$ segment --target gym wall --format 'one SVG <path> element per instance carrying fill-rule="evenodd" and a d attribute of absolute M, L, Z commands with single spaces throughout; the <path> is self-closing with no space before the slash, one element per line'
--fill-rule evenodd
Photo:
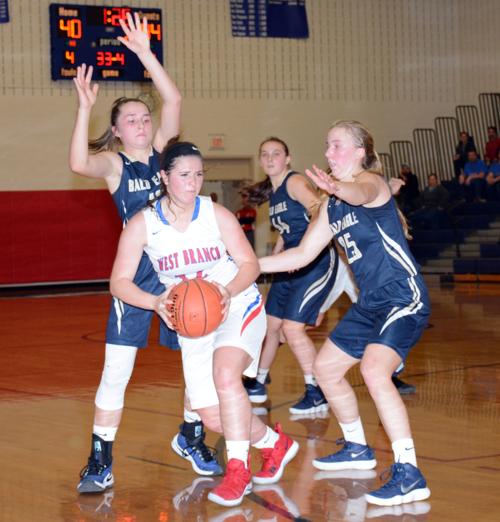
<path fill-rule="evenodd" d="M 302 170 L 313 163 L 323 164 L 325 135 L 332 120 L 343 118 L 360 119 L 374 132 L 378 151 L 387 152 L 390 140 L 411 138 L 413 127 L 431 127 L 435 116 L 452 115 L 456 104 L 476 104 L 478 93 L 497 90 L 500 83 L 498 60 L 498 10 L 497 1 L 436 0 L 307 0 L 310 39 L 232 38 L 228 0 L 143 0 L 129 4 L 163 9 L 166 67 L 184 95 L 183 136 L 199 145 L 207 157 L 256 157 L 258 143 L 268 135 L 277 135 L 289 142 L 294 169 Z M 76 109 L 76 98 L 71 81 L 50 81 L 50 66 L 48 0 L 10 0 L 10 23 L 0 25 L 0 213 L 4 224 L 0 246 L 0 284 L 22 284 L 51 281 L 107 279 L 121 228 L 103 183 L 74 176 L 68 169 L 68 146 Z M 96 136 L 106 128 L 111 102 L 118 96 L 152 92 L 150 84 L 102 83 L 89 134 Z M 258 252 L 263 254 L 269 237 L 265 208 L 259 212 Z M 224 150 L 210 151 L 210 136 L 216 134 L 225 135 Z M 78 3 L 121 5 L 126 2 L 82 0 Z M 254 178 L 262 176 L 255 161 Z"/>

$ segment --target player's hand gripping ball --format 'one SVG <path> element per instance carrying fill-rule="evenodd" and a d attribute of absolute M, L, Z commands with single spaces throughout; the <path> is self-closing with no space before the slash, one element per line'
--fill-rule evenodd
<path fill-rule="evenodd" d="M 221 293 L 215 284 L 202 279 L 195 278 L 186 280 L 174 286 L 169 293 L 168 300 L 172 302 L 167 307 L 167 311 L 170 317 L 170 321 L 179 335 L 192 338 L 201 337 L 213 332 L 220 324 L 223 318 L 221 301 L 222 297 Z"/>

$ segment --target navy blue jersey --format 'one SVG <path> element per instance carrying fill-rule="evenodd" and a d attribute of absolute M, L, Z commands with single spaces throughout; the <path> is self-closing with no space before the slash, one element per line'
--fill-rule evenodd
<path fill-rule="evenodd" d="M 309 224 L 309 218 L 307 212 L 303 205 L 290 197 L 287 191 L 287 183 L 291 176 L 300 174 L 290 171 L 276 191 L 271 193 L 269 204 L 269 213 L 272 226 L 279 232 L 284 241 L 284 245 L 285 249 L 297 246 L 300 242 Z"/>
<path fill-rule="evenodd" d="M 139 161 L 133 161 L 124 154 L 120 152 L 119 154 L 123 162 L 123 168 L 120 183 L 118 188 L 112 195 L 123 223 L 126 223 L 135 214 L 140 210 L 144 208 L 148 202 L 160 194 L 161 188 L 159 153 L 153 149 L 147 165 Z"/>
<path fill-rule="evenodd" d="M 122 175 L 119 186 L 112 196 L 123 224 L 127 222 L 151 200 L 160 194 L 161 186 L 159 154 L 156 150 L 152 149 L 147 165 L 139 161 L 132 161 L 124 153 L 119 153 L 123 163 Z M 126 304 L 117 298 L 113 298 L 106 333 L 106 342 L 111 344 L 137 347 L 141 348 L 146 346 L 148 338 L 153 312 Z M 147 255 L 144 252 L 133 281 L 143 290 L 159 296 L 166 288 L 160 281 Z M 160 343 L 173 349 L 178 349 L 177 334 L 171 330 L 161 320 L 160 327 Z"/>
<path fill-rule="evenodd" d="M 332 197 L 328 205 L 328 212 L 330 227 L 335 237 L 346 252 L 347 259 L 353 272 L 361 294 L 380 288 L 392 282 L 413 277 L 418 274 L 419 268 L 411 253 L 402 227 L 395 202 L 393 198 L 380 207 L 370 208 L 359 206 L 353 206 Z"/>

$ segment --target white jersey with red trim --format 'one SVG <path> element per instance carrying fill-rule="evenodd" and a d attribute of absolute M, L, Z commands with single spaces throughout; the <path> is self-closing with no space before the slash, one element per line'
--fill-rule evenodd
<path fill-rule="evenodd" d="M 149 207 L 143 211 L 146 225 L 147 237 L 147 245 L 145 249 L 162 283 L 168 286 L 196 277 L 226 285 L 234 278 L 238 271 L 237 266 L 226 250 L 215 215 L 212 201 L 209 197 L 197 196 L 191 222 L 185 231 L 180 232 L 170 225 L 164 215 L 159 200 L 153 208 Z M 221 324 L 215 332 L 209 335 L 211 345 L 216 348 L 220 346 L 237 346 L 248 352 L 253 360 L 246 374 L 253 377 L 256 372 L 262 341 L 266 330 L 264 310 L 262 297 L 255 282 L 232 299 L 227 319 Z M 183 350 L 187 350 L 191 343 L 199 344 L 199 338 L 193 339 L 186 338 L 179 335 L 179 342 Z"/>
<path fill-rule="evenodd" d="M 167 286 L 179 283 L 180 281 L 197 277 L 225 285 L 231 281 L 236 275 L 238 268 L 233 260 L 228 254 L 217 223 L 211 198 L 198 195 L 195 205 L 191 222 L 185 231 L 181 232 L 172 227 L 162 212 L 160 201 L 156 202 L 154 208 L 149 207 L 143 211 L 146 223 L 147 237 L 147 245 L 145 249 L 162 283 Z"/>

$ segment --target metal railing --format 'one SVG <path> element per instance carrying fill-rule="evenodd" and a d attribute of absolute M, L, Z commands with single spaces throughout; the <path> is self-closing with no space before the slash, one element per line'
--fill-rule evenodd
<path fill-rule="evenodd" d="M 441 163 L 439 150 L 437 144 L 436 131 L 433 129 L 418 128 L 413 131 L 413 138 L 415 146 L 417 162 L 415 166 L 416 174 L 419 180 L 419 183 L 422 188 L 427 185 L 427 176 L 432 173 L 439 175 L 440 167 Z"/>
<path fill-rule="evenodd" d="M 454 174 L 453 157 L 455 153 L 455 148 L 458 140 L 459 132 L 458 122 L 456 118 L 452 117 L 437 117 L 434 121 L 436 132 L 437 144 L 440 157 L 440 168 L 438 173 L 441 180 L 450 180 L 454 178 Z"/>
<path fill-rule="evenodd" d="M 479 96 L 479 106 L 481 117 L 483 123 L 486 127 L 491 126 L 495 126 L 500 132 L 500 93 L 481 93 Z"/>
<path fill-rule="evenodd" d="M 400 171 L 395 170 L 392 159 L 391 155 L 388 153 L 378 153 L 382 165 L 384 177 L 388 180 L 393 177 L 397 177 Z"/>
<path fill-rule="evenodd" d="M 431 173 L 436 173 L 441 180 L 451 180 L 455 178 L 453 159 L 460 131 L 466 131 L 474 138 L 477 150 L 481 156 L 487 139 L 487 126 L 495 125 L 500 132 L 500 93 L 480 93 L 479 98 L 479 108 L 474 105 L 458 105 L 455 110 L 456 116 L 435 117 L 434 128 L 418 128 L 413 130 L 413 141 L 391 141 L 389 147 L 389 153 L 379 153 L 385 176 L 388 179 L 399 175 L 401 164 L 407 163 L 411 166 L 419 181 L 419 186 L 424 187 L 427 183 L 427 176 Z"/>
<path fill-rule="evenodd" d="M 487 128 L 488 124 L 482 121 L 480 117 L 480 113 L 477 107 L 473 105 L 458 105 L 455 110 L 460 131 L 466 131 L 473 137 L 478 153 L 482 154 L 486 142 Z"/>

